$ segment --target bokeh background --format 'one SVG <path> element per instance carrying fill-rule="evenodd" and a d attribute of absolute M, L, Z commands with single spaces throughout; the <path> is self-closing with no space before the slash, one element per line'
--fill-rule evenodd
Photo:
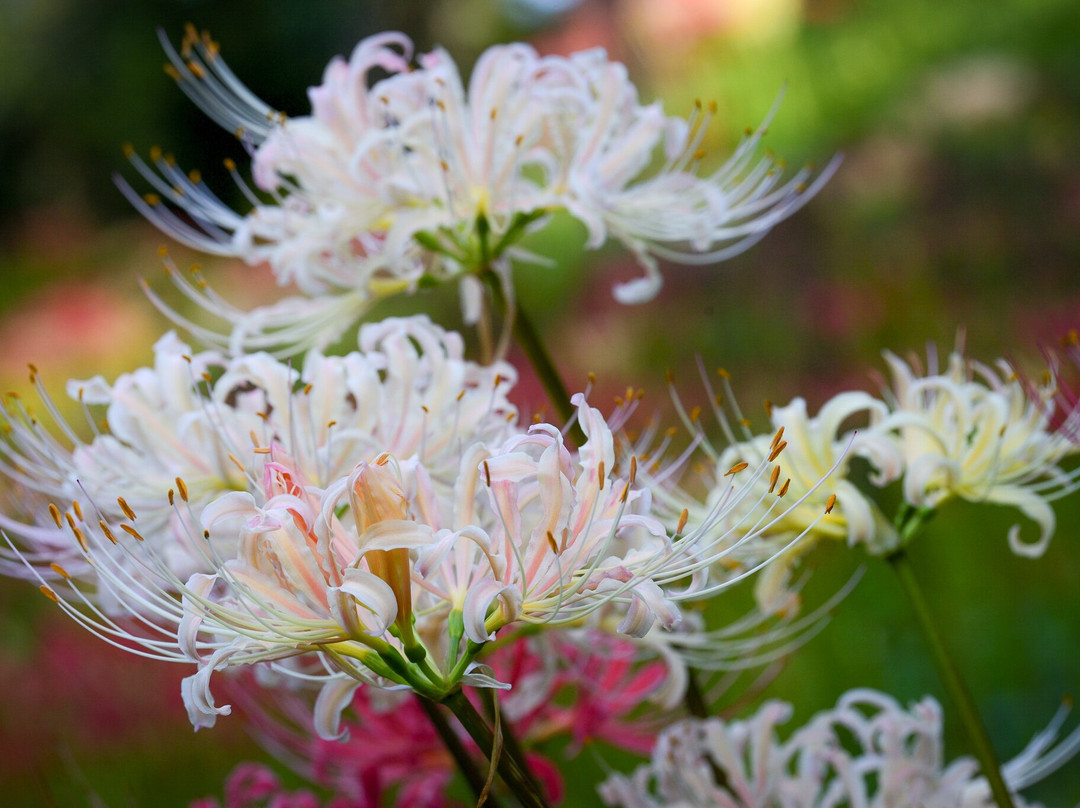
<path fill-rule="evenodd" d="M 115 171 L 129 174 L 120 146 L 163 147 L 226 193 L 222 158 L 243 156 L 238 144 L 196 111 L 163 72 L 156 27 L 176 42 L 188 20 L 212 31 L 232 69 L 268 103 L 298 115 L 309 110 L 305 94 L 332 55 L 348 53 L 359 38 L 389 28 L 403 28 L 423 50 L 440 43 L 466 68 L 486 45 L 521 38 L 558 54 L 599 45 L 627 64 L 645 99 L 662 98 L 669 113 L 686 114 L 698 98 L 718 105 L 707 148 L 717 161 L 785 95 L 765 142 L 794 166 L 844 153 L 844 165 L 818 198 L 754 249 L 718 268 L 666 267 L 664 292 L 653 304 L 627 309 L 611 303 L 610 287 L 636 270 L 619 251 L 582 254 L 580 229 L 557 220 L 536 246 L 557 257 L 558 268 L 519 272 L 518 288 L 573 388 L 595 371 L 603 397 L 630 384 L 646 389 L 645 411 L 667 412 L 664 371 L 671 368 L 688 403 L 701 396 L 694 358 L 728 368 L 750 417 L 764 424 L 762 401 L 804 396 L 815 407 L 842 388 L 873 388 L 881 350 L 924 352 L 928 341 L 947 351 L 962 334 L 971 355 L 986 360 L 1006 355 L 1034 369 L 1040 348 L 1080 323 L 1080 15 L 1073 0 L 904 0 L 405 0 L 400 2 L 145 0 L 5 0 L 0 7 L 0 353 L 2 389 L 27 393 L 26 362 L 34 361 L 58 396 L 67 377 L 114 376 L 150 360 L 152 343 L 168 327 L 137 291 L 137 276 L 163 287 L 157 251 L 164 238 L 133 214 L 111 182 Z M 222 779 L 238 759 L 267 759 L 234 721 L 194 735 L 179 700 L 180 671 L 110 650 L 66 621 L 28 584 L 0 580 L 0 794 L 14 806 L 166 806 L 221 792 Z M 988 506 L 956 505 L 946 509 L 912 550 L 917 569 L 1004 758 L 1018 751 L 1080 683 L 1080 501 L 1060 502 L 1058 531 L 1045 557 L 1034 561 L 1011 556 L 1004 537 L 1016 514 Z M 905 702 L 941 689 L 889 570 L 873 565 L 826 630 L 790 661 L 768 692 L 795 702 L 798 723 L 854 685 L 884 688 Z M 171 245 L 178 263 L 204 262 L 207 276 L 226 294 L 274 295 L 266 271 L 210 260 Z M 864 559 L 838 546 L 816 554 L 809 597 L 827 597 Z M 568 763 L 572 805 L 594 805 L 601 762 L 628 763 L 597 748 Z M 1080 799 L 1080 764 L 1073 764 L 1027 794 L 1053 807 Z M 437 292 L 375 311 L 374 316 L 423 308 L 452 323 L 458 314 L 453 292 Z M 539 388 L 525 381 L 520 400 L 525 411 L 545 408 Z M 950 757 L 968 751 L 955 722 L 946 734 Z"/>

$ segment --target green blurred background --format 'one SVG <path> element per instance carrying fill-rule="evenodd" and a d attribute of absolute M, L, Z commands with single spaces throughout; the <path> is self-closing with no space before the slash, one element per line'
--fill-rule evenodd
<path fill-rule="evenodd" d="M 558 269 L 519 272 L 520 297 L 540 325 L 572 387 L 594 370 L 604 397 L 630 384 L 646 388 L 645 410 L 665 412 L 664 369 L 672 369 L 688 402 L 700 396 L 693 359 L 726 366 L 750 415 L 763 423 L 761 401 L 805 396 L 814 407 L 841 389 L 869 386 L 882 349 L 923 351 L 928 340 L 948 349 L 963 328 L 970 354 L 984 360 L 1006 355 L 1035 368 L 1040 346 L 1080 323 L 1080 18 L 1074 0 L 1004 0 L 1000 3 L 862 0 L 482 0 L 419 2 L 134 0 L 8 0 L 0 5 L 0 168 L 7 181 L 0 203 L 0 376 L 7 389 L 26 392 L 25 363 L 35 361 L 56 392 L 67 378 L 117 374 L 150 360 L 152 342 L 167 327 L 136 290 L 138 274 L 158 283 L 160 234 L 133 215 L 109 178 L 127 169 L 120 145 L 162 146 L 225 192 L 222 158 L 243 156 L 234 139 L 203 118 L 164 74 L 156 26 L 177 41 L 187 20 L 211 31 L 236 74 L 272 105 L 300 115 L 330 56 L 348 53 L 359 38 L 391 27 L 407 30 L 422 49 L 443 43 L 465 69 L 488 44 L 526 37 L 547 53 L 601 46 L 628 65 L 645 99 L 662 98 L 669 114 L 686 114 L 698 97 L 719 105 L 708 148 L 718 159 L 785 94 L 765 142 L 794 166 L 844 152 L 844 165 L 819 197 L 752 250 L 715 269 L 668 267 L 662 296 L 647 306 L 620 309 L 610 301 L 610 286 L 637 271 L 618 250 L 583 255 L 577 227 L 557 220 L 534 246 L 558 258 Z M 240 758 L 266 759 L 233 722 L 193 735 L 179 701 L 178 671 L 109 650 L 62 619 L 29 585 L 0 580 L 0 791 L 7 806 L 174 806 L 220 790 L 223 777 Z M 1004 540 L 1014 512 L 959 504 L 946 509 L 913 549 L 914 561 L 1004 758 L 1016 753 L 1080 682 L 1080 553 L 1077 549 L 1080 501 L 1061 502 L 1058 531 L 1044 559 L 1014 558 Z M 853 686 L 879 686 L 905 701 L 942 692 L 890 571 L 873 565 L 827 629 L 789 663 L 768 694 L 794 700 L 800 722 Z M 812 588 L 823 598 L 863 560 L 842 547 L 816 554 Z M 228 294 L 269 287 L 265 271 L 207 260 L 207 276 Z M 1052 806 L 1080 800 L 1080 764 L 1073 764 L 1027 794 Z M 587 752 L 570 765 L 571 805 L 595 805 L 596 759 Z M 385 305 L 375 315 L 423 308 L 452 323 L 458 315 L 452 290 Z M 520 397 L 524 410 L 544 409 L 541 393 L 526 380 Z M 955 722 L 946 736 L 950 758 L 967 750 Z M 179 264 L 204 259 L 172 245 Z"/>

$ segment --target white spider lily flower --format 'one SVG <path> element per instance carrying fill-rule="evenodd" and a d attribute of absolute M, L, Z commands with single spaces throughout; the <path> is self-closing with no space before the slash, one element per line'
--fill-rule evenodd
<path fill-rule="evenodd" d="M 769 406 L 770 433 L 754 434 L 736 403 L 727 372 L 720 372 L 724 392 L 718 397 L 703 371 L 702 375 L 714 415 L 728 444 L 718 450 L 708 438 L 698 410 L 688 412 L 672 386 L 672 399 L 686 427 L 696 439 L 692 447 L 707 455 L 706 484 L 710 489 L 704 501 L 687 496 L 681 488 L 665 485 L 662 479 L 652 486 L 655 498 L 672 519 L 686 509 L 692 521 L 708 511 L 727 490 L 730 471 L 746 464 L 767 466 L 768 473 L 755 480 L 759 495 L 782 493 L 801 503 L 785 512 L 758 541 L 741 545 L 723 561 L 729 571 L 737 572 L 783 550 L 782 555 L 755 579 L 755 594 L 759 608 L 768 614 L 799 611 L 798 583 L 791 578 L 802 557 L 824 539 L 845 540 L 848 544 L 895 545 L 896 533 L 874 501 L 847 478 L 852 459 L 859 457 L 869 462 L 873 482 L 882 485 L 900 476 L 902 463 L 895 438 L 880 428 L 889 412 L 884 402 L 859 391 L 844 392 L 827 401 L 815 416 L 810 416 L 803 398 L 794 399 L 787 406 Z M 749 497 L 741 508 L 732 509 L 726 518 L 734 544 L 743 532 L 756 529 L 753 521 L 745 520 L 755 499 Z M 794 537 L 804 537 L 793 545 Z"/>
<path fill-rule="evenodd" d="M 195 355 L 171 332 L 155 344 L 155 364 L 121 376 L 112 386 L 101 379 L 69 383 L 69 392 L 85 405 L 106 405 L 105 429 L 84 443 L 58 413 L 39 385 L 39 392 L 70 446 L 59 443 L 16 401 L 9 402 L 10 438 L 0 449 L 0 469 L 8 479 L 28 492 L 26 507 L 0 514 L 0 524 L 19 546 L 22 557 L 55 578 L 48 565 L 57 563 L 73 576 L 93 581 L 94 574 L 63 532 L 83 521 L 121 537 L 125 525 L 136 528 L 178 579 L 209 570 L 201 544 L 200 511 L 226 491 L 262 492 L 266 447 L 272 444 L 291 457 L 310 483 L 324 485 L 348 473 L 357 460 L 389 449 L 405 463 L 423 463 L 433 487 L 451 491 L 463 448 L 479 440 L 499 440 L 514 429 L 515 408 L 505 398 L 517 375 L 506 362 L 486 368 L 464 360 L 461 336 L 438 328 L 423 316 L 365 325 L 358 336 L 361 350 L 337 358 L 310 352 L 299 370 L 262 353 L 228 360 L 212 352 Z M 2 559 L 5 574 L 26 575 L 24 565 L 8 551 Z M 171 506 L 177 492 L 190 504 L 190 510 Z M 216 549 L 231 555 L 231 545 Z"/>
<path fill-rule="evenodd" d="M 1037 558 L 1043 554 L 1054 532 L 1056 519 L 1050 502 L 1077 489 L 1077 473 L 1065 471 L 1057 464 L 1074 449 L 1067 436 L 1052 428 L 1053 390 L 1045 387 L 1034 401 L 1011 368 L 1003 359 L 995 369 L 965 358 L 958 350 L 950 354 L 945 368 L 939 371 L 933 354 L 926 372 L 890 353 L 884 354 L 893 380 L 886 393 L 892 410 L 888 425 L 898 433 L 904 465 L 903 491 L 906 502 L 917 511 L 931 512 L 952 497 L 1011 506 L 1036 523 L 1040 534 L 1033 541 L 1021 538 L 1019 525 L 1012 526 L 1008 535 L 1009 547 L 1018 555 Z"/>
<path fill-rule="evenodd" d="M 747 248 L 812 197 L 834 171 L 836 160 L 815 176 L 806 168 L 785 180 L 777 162 L 758 153 L 765 125 L 748 135 L 727 162 L 711 173 L 701 172 L 702 145 L 713 110 L 698 106 L 689 119 L 666 116 L 658 103 L 642 105 L 624 67 L 596 49 L 567 57 L 541 56 L 526 44 L 494 46 L 480 56 L 467 86 L 450 56 L 441 48 L 413 59 L 413 43 L 401 33 L 386 33 L 360 41 L 348 60 L 336 58 L 327 66 L 321 85 L 310 90 L 311 114 L 290 119 L 258 100 L 226 67 L 210 37 L 188 28 L 179 51 L 161 37 L 180 87 L 219 124 L 237 133 L 253 152 L 251 169 L 259 194 L 244 183 L 231 160 L 226 163 L 252 207 L 246 214 L 230 208 L 194 173 L 188 176 L 156 148 L 147 162 L 128 149 L 129 160 L 154 191 L 141 196 L 123 179 L 117 181 L 126 196 L 154 224 L 180 242 L 209 253 L 239 257 L 252 264 L 267 261 L 280 284 L 294 284 L 302 295 L 247 313 L 171 273 L 187 294 L 234 328 L 232 349 L 281 347 L 282 352 L 327 343 L 379 297 L 498 267 L 505 284 L 515 242 L 549 212 L 562 210 L 586 224 L 589 249 L 614 239 L 629 247 L 645 271 L 644 278 L 615 287 L 615 297 L 626 304 L 650 300 L 661 286 L 657 259 L 694 264 L 713 264 Z"/>
<path fill-rule="evenodd" d="M 723 806 L 746 808 L 817 808 L 821 806 L 856 805 L 871 808 L 988 808 L 991 804 L 988 787 L 972 758 L 961 758 L 945 765 L 941 705 L 929 696 L 905 709 L 887 694 L 861 688 L 844 694 L 835 708 L 818 714 L 784 741 L 776 729 L 791 718 L 791 705 L 769 700 L 749 719 L 726 722 L 718 718 L 678 722 L 659 736 L 650 762 L 628 776 L 614 775 L 599 787 L 606 805 L 628 808 L 655 808 L 672 805 L 688 808 Z M 1060 768 L 1080 750 L 1080 727 L 1058 742 L 1066 710 L 1061 710 L 1018 756 L 1002 768 L 1008 787 L 1015 793 Z M 1013 795 L 1017 806 L 1032 805 Z"/>
<path fill-rule="evenodd" d="M 718 593 L 767 563 L 768 558 L 733 579 L 713 580 L 708 571 L 726 556 L 783 517 L 788 505 L 778 496 L 759 495 L 755 481 L 766 466 L 754 470 L 695 525 L 684 523 L 672 533 L 652 514 L 649 492 L 636 481 L 636 458 L 617 458 L 610 424 L 578 394 L 574 399 L 586 443 L 576 450 L 566 445 L 559 429 L 541 423 L 498 444 L 477 442 L 463 450 L 452 490 L 436 485 L 422 458 L 402 462 L 387 452 L 359 460 L 351 474 L 322 486 L 312 483 L 294 456 L 272 443 L 266 447 L 260 490 L 227 492 L 201 508 L 203 559 L 212 569 L 183 581 L 168 567 L 155 544 L 125 523 L 124 530 L 136 540 L 115 544 L 104 530 L 76 519 L 69 525 L 84 563 L 94 566 L 98 585 L 139 622 L 122 625 L 96 608 L 77 582 L 53 588 L 39 575 L 44 592 L 93 633 L 149 656 L 196 663 L 198 671 L 184 686 L 185 701 L 196 726 L 208 726 L 227 708 L 216 706 L 209 687 L 213 672 L 227 667 L 296 658 L 318 659 L 322 672 L 279 666 L 282 673 L 326 680 L 319 725 L 330 730 L 350 693 L 340 674 L 378 686 L 404 686 L 438 699 L 464 682 L 497 688 L 501 684 L 476 665 L 485 644 L 510 624 L 577 625 L 602 608 L 620 615 L 616 631 L 640 638 L 654 626 L 670 629 L 681 621 L 680 603 Z M 759 501 L 748 517 L 761 527 L 732 542 L 724 527 L 728 509 L 743 508 L 746 496 Z M 174 504 L 188 526 L 196 522 L 191 502 L 182 495 Z"/>

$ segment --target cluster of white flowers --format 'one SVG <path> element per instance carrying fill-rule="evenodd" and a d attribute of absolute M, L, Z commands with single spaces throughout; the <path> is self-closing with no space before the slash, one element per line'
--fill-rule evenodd
<path fill-rule="evenodd" d="M 666 524 L 654 514 L 649 491 L 637 482 L 637 459 L 616 455 L 616 439 L 601 413 L 576 395 L 577 420 L 587 440 L 577 450 L 549 423 L 520 428 L 505 397 L 514 377 L 510 366 L 481 367 L 462 359 L 461 339 L 418 317 L 363 327 L 360 351 L 334 358 L 311 353 L 300 371 L 263 353 L 227 360 L 213 353 L 194 354 L 171 333 L 157 343 L 155 366 L 124 375 L 111 386 L 99 378 L 71 385 L 71 394 L 87 405 L 106 405 L 106 432 L 62 450 L 33 418 L 14 419 L 8 471 L 25 483 L 36 479 L 35 502 L 22 520 L 5 515 L 4 525 L 20 546 L 7 552 L 7 564 L 39 580 L 44 592 L 93 633 L 153 657 L 193 662 L 200 671 L 185 682 L 184 697 L 196 727 L 208 725 L 228 708 L 216 707 L 209 690 L 210 674 L 224 667 L 317 654 L 325 661 L 321 675 L 303 666 L 300 676 L 326 679 L 319 727 L 331 734 L 335 714 L 360 681 L 437 693 L 459 683 L 496 684 L 486 673 L 474 671 L 478 652 L 501 628 L 515 622 L 549 625 L 578 624 L 603 607 L 605 626 L 641 638 L 655 625 L 670 629 L 682 619 L 678 602 L 708 596 L 734 582 L 711 578 L 708 570 L 787 516 L 788 502 L 760 494 L 761 463 L 695 520 Z M 756 512 L 759 528 L 730 541 L 728 512 Z M 742 569 L 745 576 L 770 560 L 761 553 Z M 783 643 L 799 632 L 796 627 L 776 636 Z"/>
<path fill-rule="evenodd" d="M 68 393 L 87 409 L 88 420 L 97 433 L 89 443 L 80 440 L 35 379 L 41 399 L 72 446 L 60 445 L 17 398 L 6 401 L 10 440 L 0 446 L 4 462 L 0 470 L 23 493 L 21 507 L 0 515 L 0 525 L 25 547 L 22 553 L 55 580 L 54 562 L 72 577 L 95 576 L 82 560 L 82 548 L 63 534 L 76 522 L 90 524 L 116 538 L 129 528 L 153 539 L 155 551 L 180 579 L 209 568 L 198 525 L 202 508 L 228 491 L 262 491 L 268 445 L 294 459 L 306 479 L 322 486 L 349 472 L 358 460 L 389 451 L 405 463 L 423 463 L 435 485 L 452 490 L 462 448 L 478 441 L 500 439 L 516 428 L 516 411 L 506 398 L 516 379 L 515 369 L 504 361 L 486 368 L 464 359 L 463 339 L 419 316 L 363 326 L 358 350 L 340 357 L 309 353 L 298 370 L 263 353 L 228 359 L 214 352 L 194 353 L 170 331 L 154 345 L 155 364 L 120 376 L 111 387 L 103 378 L 68 382 Z M 5 571 L 18 573 L 24 567 L 8 553 L 3 557 Z M 103 427 L 97 425 L 90 408 L 106 407 Z M 178 491 L 190 506 L 180 511 L 172 504 Z M 232 546 L 217 548 L 228 555 Z"/>
<path fill-rule="evenodd" d="M 179 53 L 163 38 L 173 74 L 187 94 L 224 128 L 235 131 L 253 150 L 252 174 L 262 198 L 244 184 L 232 162 L 227 163 L 253 206 L 245 215 L 225 205 L 196 174 L 186 175 L 156 149 L 148 163 L 129 149 L 131 162 L 155 191 L 141 196 L 123 179 L 117 182 L 135 206 L 167 234 L 202 251 L 269 263 L 280 284 L 294 284 L 303 295 L 245 314 L 189 285 L 185 289 L 234 328 L 233 347 L 318 346 L 335 337 L 376 298 L 419 285 L 498 267 L 506 282 L 505 257 L 525 231 L 551 212 L 565 211 L 585 224 L 590 249 L 614 238 L 632 251 L 645 272 L 643 278 L 615 287 L 615 297 L 626 304 L 650 300 L 661 286 L 657 258 L 696 264 L 713 264 L 748 247 L 811 198 L 832 173 L 836 161 L 815 176 L 806 168 L 784 181 L 780 166 L 757 153 L 764 126 L 747 137 L 722 167 L 702 174 L 703 142 L 712 111 L 699 105 L 688 120 L 665 115 L 659 103 L 642 105 L 624 67 L 596 49 L 567 57 L 541 56 L 524 43 L 492 47 L 481 56 L 466 87 L 452 58 L 441 48 L 413 59 L 413 44 L 403 34 L 389 33 L 362 40 L 347 60 L 332 60 L 320 86 L 311 89 L 312 114 L 290 119 L 259 101 L 227 68 L 210 38 L 189 28 Z"/>
<path fill-rule="evenodd" d="M 1009 530 L 1008 543 L 1016 555 L 1040 557 L 1054 533 L 1055 517 L 1050 502 L 1077 489 L 1078 472 L 1065 470 L 1059 463 L 1077 450 L 1074 441 L 1054 420 L 1055 386 L 1026 386 L 1003 360 L 996 370 L 951 352 L 946 369 L 939 371 L 932 360 L 925 372 L 889 353 L 885 357 L 893 378 L 880 397 L 857 391 L 844 392 L 828 400 L 812 418 L 802 398 L 769 409 L 772 432 L 756 435 L 745 426 L 726 377 L 721 397 L 705 382 L 711 401 L 729 401 L 733 414 L 714 402 L 713 411 L 728 442 L 722 450 L 712 448 L 698 412 L 687 412 L 677 395 L 674 402 L 715 470 L 713 490 L 703 504 L 688 498 L 682 490 L 653 477 L 653 491 L 662 511 L 677 512 L 684 508 L 698 518 L 727 490 L 726 471 L 742 462 L 768 465 L 771 471 L 756 481 L 763 494 L 781 490 L 802 504 L 770 527 L 762 541 L 739 545 L 741 531 L 757 528 L 745 510 L 732 509 L 727 516 L 734 545 L 725 562 L 738 570 L 781 551 L 782 556 L 757 578 L 758 605 L 766 612 L 786 612 L 799 604 L 792 577 L 793 566 L 822 539 L 839 539 L 881 555 L 897 550 L 912 538 L 928 516 L 952 498 L 1012 506 L 1036 523 L 1040 535 L 1034 542 L 1021 540 L 1019 525 Z M 879 488 L 900 480 L 905 506 L 893 521 L 882 512 L 873 495 L 847 477 L 856 458 L 867 464 L 866 484 Z"/>
<path fill-rule="evenodd" d="M 945 765 L 941 707 L 929 696 L 905 709 L 890 696 L 862 688 L 844 693 L 834 709 L 819 713 L 785 740 L 780 739 L 776 728 L 791 719 L 792 706 L 778 701 L 766 702 L 750 719 L 726 722 L 718 718 L 677 723 L 660 734 L 650 762 L 638 768 L 631 776 L 614 775 L 599 787 L 607 805 L 637 808 L 739 806 L 743 808 L 822 808 L 826 806 L 865 806 L 869 808 L 988 808 L 993 804 L 986 781 L 979 775 L 977 763 L 966 756 Z M 1064 706 L 1015 758 L 1002 767 L 1004 778 L 1019 808 L 1032 805 L 1015 796 L 1016 791 L 1028 787 L 1058 769 L 1080 749 L 1080 728 L 1058 741 L 1067 710 Z"/>
<path fill-rule="evenodd" d="M 583 223 L 590 249 L 615 239 L 633 253 L 645 274 L 613 290 L 623 304 L 649 300 L 661 287 L 658 260 L 711 264 L 746 248 L 813 195 L 836 165 L 783 178 L 779 165 L 757 153 L 764 130 L 750 131 L 726 164 L 705 174 L 702 147 L 713 111 L 700 104 L 687 121 L 641 103 L 624 67 L 597 50 L 545 58 L 524 44 L 493 47 L 482 55 L 467 86 L 444 50 L 418 55 L 402 33 L 371 37 L 328 66 L 308 117 L 290 119 L 261 103 L 227 68 L 210 38 L 190 28 L 178 51 L 163 39 L 175 78 L 192 100 L 249 146 L 256 192 L 228 165 L 252 209 L 239 214 L 166 155 L 128 156 L 154 193 L 141 196 L 119 179 L 124 194 L 157 226 L 197 250 L 268 263 L 277 280 L 301 293 L 250 313 L 236 309 L 162 257 L 184 294 L 226 322 L 224 332 L 187 321 L 151 292 L 151 299 L 211 350 L 195 352 L 171 331 L 154 345 L 154 363 L 119 378 L 69 382 L 68 394 L 83 407 L 92 435 L 84 440 L 31 374 L 59 438 L 18 397 L 5 398 L 8 439 L 0 445 L 0 481 L 8 498 L 0 514 L 0 572 L 29 579 L 88 631 L 131 653 L 195 666 L 181 693 L 196 729 L 232 711 L 214 701 L 210 678 L 227 669 L 253 665 L 265 682 L 318 685 L 313 724 L 323 738 L 340 737 L 341 717 L 361 685 L 408 690 L 450 706 L 480 744 L 461 685 L 502 689 L 493 649 L 552 626 L 568 630 L 553 647 L 569 667 L 610 645 L 623 649 L 608 673 L 621 676 L 647 655 L 667 661 L 630 688 L 668 709 L 697 691 L 687 666 L 734 672 L 778 661 L 814 633 L 857 580 L 801 618 L 795 566 L 820 539 L 842 540 L 893 560 L 934 511 L 952 497 L 1014 506 L 1040 528 L 1033 542 L 1008 534 L 1014 553 L 1043 554 L 1055 527 L 1050 501 L 1076 489 L 1080 474 L 1059 464 L 1074 448 L 1076 409 L 1055 415 L 1060 393 L 952 354 L 941 371 L 886 355 L 892 378 L 881 394 L 842 392 L 811 416 L 803 398 L 770 410 L 771 432 L 753 434 L 722 375 L 731 418 L 706 380 L 725 444 L 712 444 L 697 413 L 674 401 L 692 438 L 686 451 L 669 459 L 670 438 L 630 440 L 622 430 L 635 395 L 606 417 L 581 393 L 554 403 L 568 422 L 520 424 L 510 397 L 517 371 L 498 357 L 485 366 L 466 360 L 464 338 L 418 316 L 362 325 L 356 350 L 337 357 L 322 353 L 376 298 L 451 279 L 461 280 L 469 318 L 483 311 L 481 275 L 504 324 L 515 318 L 509 262 L 528 257 L 518 241 L 558 210 Z M 969 759 L 943 764 L 940 707 L 930 698 L 905 711 L 887 696 L 860 689 L 782 742 L 774 732 L 791 707 L 770 701 L 751 720 L 679 723 L 661 736 L 650 765 L 603 786 L 605 800 L 626 806 L 869 806 L 982 808 L 990 793 Z M 1080 751 L 1080 729 L 1057 743 L 1063 712 L 1003 771 L 1011 789 L 1023 788 Z M 760 571 L 755 610 L 721 630 L 683 607 L 716 594 Z M 560 666 L 540 664 L 533 695 L 522 688 L 509 714 L 554 691 Z M 699 449 L 710 462 L 704 498 L 688 493 L 681 478 Z M 866 487 L 901 487 L 904 504 L 890 522 Z M 556 373 L 535 344 L 526 350 L 547 386 Z M 622 696 L 608 705 L 625 719 L 635 706 Z"/>

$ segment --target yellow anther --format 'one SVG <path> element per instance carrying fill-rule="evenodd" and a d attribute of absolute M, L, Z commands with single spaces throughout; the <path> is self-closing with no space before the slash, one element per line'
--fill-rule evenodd
<path fill-rule="evenodd" d="M 827 501 L 825 512 L 827 514 L 831 513 L 835 505 L 836 501 L 836 494 L 830 494 Z"/>
<path fill-rule="evenodd" d="M 72 502 L 72 507 L 76 517 L 78 520 L 83 521 L 83 515 L 81 509 L 80 503 L 76 500 Z"/>
<path fill-rule="evenodd" d="M 157 194 L 151 193 L 147 193 L 143 195 L 143 199 L 148 205 L 153 206 L 157 206 L 161 204 L 161 199 Z"/>
<path fill-rule="evenodd" d="M 70 574 L 60 565 L 56 563 L 51 563 L 50 568 L 57 574 L 64 578 L 64 579 L 71 580 Z"/>
<path fill-rule="evenodd" d="M 675 533 L 677 535 L 681 535 L 686 526 L 689 515 L 688 509 L 684 508 L 681 512 Z"/>
<path fill-rule="evenodd" d="M 546 532 L 546 538 L 549 546 L 553 553 L 554 554 L 558 555 L 558 547 L 554 537 L 551 531 Z"/>
<path fill-rule="evenodd" d="M 780 466 L 778 465 L 773 468 L 770 480 L 770 486 L 767 492 L 772 494 L 778 482 L 780 474 Z"/>
<path fill-rule="evenodd" d="M 176 486 L 182 500 L 186 502 L 188 501 L 188 490 L 184 481 L 178 475 L 175 479 Z"/>
<path fill-rule="evenodd" d="M 485 475 L 485 479 L 487 487 L 491 488 L 491 479 L 489 465 L 487 459 L 482 463 Z"/>
<path fill-rule="evenodd" d="M 175 505 L 174 496 L 175 494 L 174 490 L 170 488 L 167 493 L 167 496 L 170 507 L 172 507 Z"/>
<path fill-rule="evenodd" d="M 236 165 L 235 161 L 230 158 L 226 158 L 223 162 L 224 166 L 228 171 L 232 172 L 236 170 Z"/>
<path fill-rule="evenodd" d="M 106 537 L 112 544 L 116 544 L 117 540 L 107 524 L 103 520 L 99 520 L 99 527 L 103 533 Z"/>
<path fill-rule="evenodd" d="M 144 541 L 144 537 L 134 528 L 126 524 L 121 524 L 120 527 L 127 533 L 135 538 L 139 541 Z"/>
<path fill-rule="evenodd" d="M 118 504 L 125 515 L 130 519 L 134 521 L 136 519 L 136 515 L 123 497 L 118 497 L 117 500 Z"/>
<path fill-rule="evenodd" d="M 730 468 L 723 476 L 730 476 L 738 473 L 744 470 L 749 466 L 748 462 L 741 461 Z"/>
<path fill-rule="evenodd" d="M 43 584 L 39 586 L 39 589 L 44 595 L 55 603 L 60 603 L 59 599 L 55 592 L 49 587 Z"/>
<path fill-rule="evenodd" d="M 636 480 L 637 466 L 637 456 L 631 456 L 630 462 L 629 481 L 632 485 Z"/>
<path fill-rule="evenodd" d="M 768 458 L 769 462 L 773 462 L 782 452 L 788 444 L 786 441 L 781 441 L 775 445 L 770 454 Z"/>
<path fill-rule="evenodd" d="M 63 525 L 61 518 L 61 514 L 56 504 L 50 503 L 48 509 L 51 516 L 57 527 L 57 528 L 62 529 Z"/>
<path fill-rule="evenodd" d="M 776 496 L 781 497 L 781 498 L 785 496 L 789 488 L 791 480 L 787 478 Z"/>
<path fill-rule="evenodd" d="M 785 429 L 782 425 L 777 431 L 774 436 L 771 442 L 770 446 L 774 447 L 779 444 L 783 437 Z"/>
<path fill-rule="evenodd" d="M 604 484 L 606 477 L 605 470 L 605 462 L 601 460 L 598 466 L 597 472 L 599 487 L 601 491 L 604 489 Z"/>

